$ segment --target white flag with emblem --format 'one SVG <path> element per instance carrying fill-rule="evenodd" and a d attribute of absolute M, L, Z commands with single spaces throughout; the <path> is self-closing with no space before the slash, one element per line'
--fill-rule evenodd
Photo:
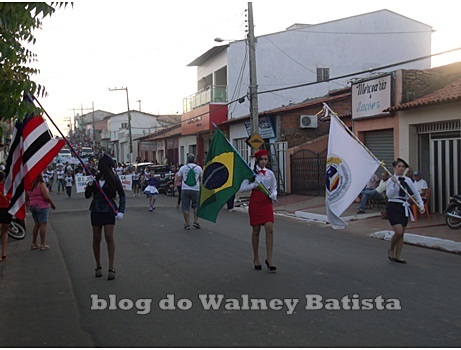
<path fill-rule="evenodd" d="M 360 193 L 380 165 L 380 162 L 358 141 L 353 137 L 349 131 L 344 128 L 346 127 L 336 116 L 331 113 L 331 119 L 328 146 L 328 153 L 326 167 L 325 183 L 326 187 L 326 208 L 327 218 L 333 229 L 342 229 L 348 225 L 340 216 L 351 204 Z"/>

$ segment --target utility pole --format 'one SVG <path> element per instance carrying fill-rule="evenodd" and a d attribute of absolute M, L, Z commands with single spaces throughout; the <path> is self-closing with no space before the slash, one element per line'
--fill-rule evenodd
<path fill-rule="evenodd" d="M 109 88 L 109 91 L 113 91 L 124 90 L 126 91 L 128 114 L 128 121 L 129 141 L 129 148 L 130 158 L 130 162 L 133 163 L 133 150 L 132 139 L 131 120 L 131 116 L 130 112 L 129 101 L 128 89 L 127 87 L 123 87 L 121 88 L 115 88 L 113 89 Z"/>
<path fill-rule="evenodd" d="M 253 11 L 251 2 L 248 2 L 248 32 L 247 39 L 248 37 L 249 55 L 249 63 L 250 83 L 249 90 L 250 108 L 251 130 L 251 136 L 252 136 L 259 131 L 258 105 L 257 88 L 256 61 L 256 51 L 255 44 L 256 42 L 254 34 Z"/>
<path fill-rule="evenodd" d="M 86 110 L 90 111 L 91 109 L 94 113 L 94 105 L 93 108 L 83 108 L 83 103 L 80 108 L 75 108 L 74 108 L 68 110 L 73 110 L 74 114 L 74 127 L 76 123 L 75 124 L 76 111 L 78 111 L 80 109 L 81 112 L 80 119 L 81 123 L 79 121 L 79 126 L 82 127 L 83 121 L 82 117 L 83 119 L 83 111 Z M 94 128 L 94 123 L 93 126 Z"/>
<path fill-rule="evenodd" d="M 96 148 L 96 138 L 95 121 L 95 114 L 94 105 L 94 101 L 92 101 L 92 110 L 93 108 L 92 115 L 92 119 L 93 137 L 93 152 L 95 152 Z"/>

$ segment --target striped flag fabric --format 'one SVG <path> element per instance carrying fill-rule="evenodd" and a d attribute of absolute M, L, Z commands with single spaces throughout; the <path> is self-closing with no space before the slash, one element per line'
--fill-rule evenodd
<path fill-rule="evenodd" d="M 65 144 L 65 140 L 53 138 L 46 122 L 42 116 L 32 116 L 23 120 L 22 122 L 16 121 L 13 133 L 5 168 L 5 178 L 4 195 L 11 195 L 11 203 L 9 213 L 20 219 L 24 219 L 26 214 L 25 201 L 25 192 L 30 186 L 33 181 L 52 161 Z"/>

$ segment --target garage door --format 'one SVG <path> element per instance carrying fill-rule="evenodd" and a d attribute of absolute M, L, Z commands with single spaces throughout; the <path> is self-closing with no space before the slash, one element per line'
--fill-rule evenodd
<path fill-rule="evenodd" d="M 393 170 L 392 164 L 394 160 L 394 144 L 393 129 L 386 129 L 388 130 L 371 131 L 365 133 L 364 143 L 367 147 L 380 161 L 384 161 L 386 167 L 392 174 Z M 379 167 L 376 172 L 378 175 L 382 173 L 383 169 Z"/>

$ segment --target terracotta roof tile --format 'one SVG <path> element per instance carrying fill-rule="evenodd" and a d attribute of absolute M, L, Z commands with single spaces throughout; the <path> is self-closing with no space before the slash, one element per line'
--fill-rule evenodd
<path fill-rule="evenodd" d="M 429 106 L 455 102 L 461 101 L 461 78 L 451 83 L 445 87 L 438 90 L 434 92 L 412 101 L 399 105 L 394 106 L 384 110 L 386 112 L 391 111 L 395 111 L 412 109 L 416 108 Z"/>

